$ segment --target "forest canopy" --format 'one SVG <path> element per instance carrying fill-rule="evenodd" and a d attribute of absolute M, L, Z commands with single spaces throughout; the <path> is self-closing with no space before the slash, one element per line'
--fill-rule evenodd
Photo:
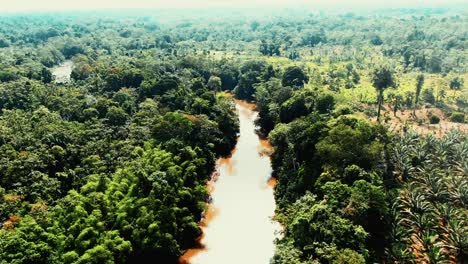
<path fill-rule="evenodd" d="M 186 250 L 195 246 L 201 234 L 200 222 L 210 198 L 206 185 L 215 168 L 215 159 L 228 156 L 235 145 L 239 131 L 234 98 L 256 103 L 258 134 L 270 141 L 274 149 L 271 162 L 275 179 L 276 219 L 284 228 L 271 263 L 440 263 L 444 261 L 461 263 L 468 258 L 468 148 L 467 142 L 468 70 L 468 14 L 463 10 L 428 9 L 414 10 L 403 9 L 364 13 L 319 13 L 291 10 L 274 17 L 236 16 L 220 10 L 221 19 L 211 15 L 179 13 L 169 14 L 44 14 L 0 16 L 0 199 L 0 263 L 145 263 L 147 259 L 173 264 Z M 71 72 L 67 81 L 60 81 L 55 72 L 67 62 Z"/>

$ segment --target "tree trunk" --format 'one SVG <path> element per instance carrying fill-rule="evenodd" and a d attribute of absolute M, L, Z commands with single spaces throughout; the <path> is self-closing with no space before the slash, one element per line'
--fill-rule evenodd
<path fill-rule="evenodd" d="M 416 117 L 415 111 L 417 106 L 419 102 L 419 96 L 420 95 L 416 94 L 415 103 L 413 109 L 413 115 Z"/>
<path fill-rule="evenodd" d="M 378 98 L 378 107 L 377 120 L 380 124 L 380 116 L 381 108 L 383 101 L 383 91 L 379 91 Z"/>

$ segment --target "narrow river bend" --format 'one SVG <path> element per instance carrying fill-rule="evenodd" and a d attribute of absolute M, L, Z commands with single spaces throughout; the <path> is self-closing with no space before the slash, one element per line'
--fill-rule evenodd
<path fill-rule="evenodd" d="M 273 192 L 274 182 L 271 178 L 272 171 L 269 156 L 264 154 L 272 150 L 267 141 L 259 139 L 255 132 L 254 121 L 257 115 L 252 104 L 248 104 L 241 101 L 236 101 L 236 109 L 239 115 L 240 125 L 240 134 L 235 150 L 230 158 L 218 160 L 216 178 L 208 187 L 211 189 L 212 202 L 207 210 L 205 219 L 202 223 L 203 235 L 200 241 L 203 246 L 203 249 L 191 249 L 180 259 L 180 263 L 201 264 L 267 264 L 274 253 L 274 240 L 281 226 L 272 220 L 275 208 L 275 202 Z"/>

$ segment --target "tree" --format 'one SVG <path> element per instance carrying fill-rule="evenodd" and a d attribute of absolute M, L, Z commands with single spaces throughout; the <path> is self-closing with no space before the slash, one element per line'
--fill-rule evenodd
<path fill-rule="evenodd" d="M 370 39 L 371 44 L 375 46 L 379 46 L 383 44 L 383 42 L 379 35 L 375 34 L 373 36 L 372 34 L 371 41 Z"/>
<path fill-rule="evenodd" d="M 222 84 L 221 78 L 217 76 L 211 76 L 208 81 L 207 85 L 208 89 L 215 92 L 219 92 L 221 90 Z"/>
<path fill-rule="evenodd" d="M 0 36 L 0 48 L 5 48 L 10 46 L 10 45 L 9 41 L 2 36 Z"/>
<path fill-rule="evenodd" d="M 302 42 L 303 45 L 313 47 L 321 43 L 326 43 L 327 41 L 326 35 L 324 30 L 322 29 L 318 30 L 312 30 L 303 33 Z"/>
<path fill-rule="evenodd" d="M 463 87 L 464 81 L 462 77 L 458 76 L 451 78 L 449 85 L 450 89 L 455 90 L 459 90 Z"/>
<path fill-rule="evenodd" d="M 254 31 L 256 31 L 260 25 L 261 24 L 257 21 L 252 21 L 250 24 L 251 29 Z"/>
<path fill-rule="evenodd" d="M 393 114 L 395 117 L 398 110 L 401 106 L 403 103 L 403 96 L 399 94 L 397 94 L 389 93 L 388 96 L 393 105 Z"/>
<path fill-rule="evenodd" d="M 282 85 L 285 86 L 299 87 L 303 87 L 305 83 L 307 83 L 309 80 L 308 76 L 304 73 L 303 69 L 297 66 L 291 66 L 287 68 L 286 69 L 282 78 Z"/>
<path fill-rule="evenodd" d="M 436 101 L 432 87 L 424 90 L 422 95 L 425 102 L 429 103 L 430 104 L 435 104 Z"/>
<path fill-rule="evenodd" d="M 275 42 L 271 40 L 265 41 L 266 40 L 262 40 L 260 45 L 259 50 L 263 55 L 270 56 L 276 56 L 280 55 L 280 45 Z"/>
<path fill-rule="evenodd" d="M 252 100 L 255 93 L 255 84 L 259 83 L 263 80 L 269 79 L 268 73 L 269 69 L 268 65 L 262 61 L 254 60 L 256 61 L 249 61 L 243 64 L 240 69 L 239 80 L 238 84 L 234 90 L 236 96 L 241 99 Z"/>
<path fill-rule="evenodd" d="M 144 85 L 142 85 L 141 90 L 142 95 L 148 97 L 152 97 L 156 95 L 162 95 L 170 91 L 179 89 L 178 88 L 180 83 L 177 77 L 171 76 L 163 76 L 161 79 L 154 83 L 144 83 Z"/>
<path fill-rule="evenodd" d="M 330 112 L 334 108 L 335 104 L 335 98 L 330 94 L 325 94 L 319 96 L 316 102 L 316 108 L 318 112 L 322 114 Z"/>
<path fill-rule="evenodd" d="M 304 96 L 300 95 L 296 95 L 298 96 L 294 96 L 282 104 L 280 108 L 280 118 L 281 122 L 285 123 L 289 123 L 290 122 L 296 118 L 307 114 L 308 110 L 306 106 L 305 105 L 305 101 Z"/>
<path fill-rule="evenodd" d="M 416 80 L 416 85 L 415 100 L 415 104 L 413 110 L 413 114 L 415 114 L 415 110 L 417 106 L 419 101 L 419 97 L 423 87 L 424 83 L 424 74 L 418 74 Z"/>
<path fill-rule="evenodd" d="M 80 65 L 75 65 L 72 70 L 71 75 L 70 77 L 75 80 L 84 80 L 88 78 L 92 73 L 93 72 L 93 68 L 88 64 L 78 64 Z"/>
<path fill-rule="evenodd" d="M 393 70 L 390 69 L 389 66 L 380 66 L 374 70 L 372 77 L 372 82 L 374 87 L 377 91 L 378 95 L 377 96 L 378 109 L 377 116 L 377 121 L 380 122 L 380 115 L 381 109 L 384 99 L 384 92 L 387 88 L 392 87 L 394 87 L 396 84 Z"/>
<path fill-rule="evenodd" d="M 127 120 L 128 116 L 127 114 L 122 108 L 113 106 L 109 108 L 107 112 L 106 117 L 109 121 L 110 124 L 114 126 L 121 126 L 125 124 Z"/>
<path fill-rule="evenodd" d="M 52 80 L 52 73 L 48 69 L 44 67 L 43 69 L 42 67 L 41 74 L 41 78 L 44 83 L 50 83 Z"/>

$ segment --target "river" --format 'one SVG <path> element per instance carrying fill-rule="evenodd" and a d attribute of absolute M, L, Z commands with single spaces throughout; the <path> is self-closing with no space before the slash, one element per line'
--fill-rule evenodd
<path fill-rule="evenodd" d="M 59 66 L 52 69 L 52 74 L 54 77 L 54 82 L 57 83 L 66 83 L 70 81 L 70 78 L 73 67 L 73 62 L 69 60 L 68 60 L 59 65 Z"/>
<path fill-rule="evenodd" d="M 185 255 L 181 257 L 180 263 L 201 264 L 268 264 L 274 253 L 274 240 L 280 229 L 280 225 L 272 220 L 275 208 L 273 189 L 275 182 L 271 177 L 272 171 L 269 156 L 265 154 L 271 151 L 271 147 L 266 140 L 260 140 L 255 131 L 254 121 L 257 115 L 254 110 L 254 105 L 240 101 L 236 101 L 236 108 L 240 122 L 240 135 L 235 149 L 230 158 L 219 159 L 217 163 L 217 170 L 208 186 L 212 199 L 207 210 L 205 219 L 201 223 L 203 234 L 200 240 L 201 248 L 188 250 Z"/>

